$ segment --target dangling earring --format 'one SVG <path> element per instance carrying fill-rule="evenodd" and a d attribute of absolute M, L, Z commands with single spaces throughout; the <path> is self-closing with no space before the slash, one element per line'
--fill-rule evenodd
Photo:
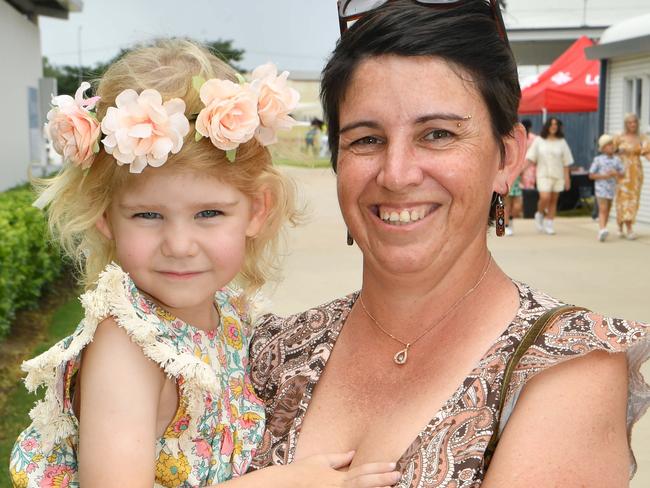
<path fill-rule="evenodd" d="M 352 246 L 354 243 L 354 241 L 348 229 L 347 231 L 347 244 L 348 246 Z"/>
<path fill-rule="evenodd" d="M 502 194 L 498 193 L 496 202 L 495 211 L 495 228 L 496 234 L 499 238 L 505 234 L 505 208 Z M 506 196 L 509 192 L 509 188 L 507 184 Z"/>

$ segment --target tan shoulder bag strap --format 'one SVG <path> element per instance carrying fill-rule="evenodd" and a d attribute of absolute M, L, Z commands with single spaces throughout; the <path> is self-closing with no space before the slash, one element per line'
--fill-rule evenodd
<path fill-rule="evenodd" d="M 513 353 L 506 366 L 500 392 L 496 426 L 487 446 L 484 455 L 484 469 L 487 470 L 496 449 L 500 436 L 499 430 L 501 417 L 512 375 L 520 360 L 527 351 L 531 345 L 535 343 L 539 336 L 547 329 L 548 325 L 564 314 L 575 311 L 589 311 L 582 307 L 568 305 L 564 305 L 550 309 L 540 316 L 525 334 Z"/>

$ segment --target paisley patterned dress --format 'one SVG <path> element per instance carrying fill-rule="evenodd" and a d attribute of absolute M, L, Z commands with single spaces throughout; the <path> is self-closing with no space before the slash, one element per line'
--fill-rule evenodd
<path fill-rule="evenodd" d="M 643 168 L 640 156 L 642 152 L 650 148 L 650 137 L 641 134 L 639 144 L 634 144 L 627 141 L 620 134 L 615 140 L 615 146 L 617 149 L 619 157 L 622 159 L 625 170 L 624 176 L 618 183 L 616 191 L 616 216 L 619 223 L 628 221 L 634 223 L 639 208 L 641 191 L 643 184 Z"/>
<path fill-rule="evenodd" d="M 85 312 L 84 318 L 74 333 L 41 355 L 25 363 L 22 368 L 27 372 L 26 385 L 32 391 L 41 386 L 46 386 L 45 397 L 30 412 L 32 423 L 18 438 L 11 453 L 10 472 L 15 487 L 22 488 L 79 487 L 77 472 L 78 422 L 72 407 L 74 379 L 79 367 L 82 350 L 92 339 L 97 326 L 106 317 L 113 316 L 120 327 L 124 328 L 133 342 L 141 347 L 145 355 L 159 364 L 166 374 L 176 380 L 179 393 L 179 405 L 174 418 L 156 444 L 155 487 L 195 487 L 215 484 L 243 474 L 249 466 L 255 449 L 262 437 L 264 418 L 263 405 L 252 389 L 248 372 L 248 342 L 250 322 L 243 297 L 229 289 L 219 290 L 214 299 L 220 314 L 220 328 L 210 331 L 197 329 L 166 312 L 142 295 L 128 275 L 115 265 L 110 265 L 102 274 L 95 289 L 84 294 L 81 299 Z"/>
<path fill-rule="evenodd" d="M 507 393 L 507 400 L 499 423 L 498 407 L 505 366 L 525 333 L 544 312 L 562 303 L 521 283 L 515 283 L 519 291 L 520 307 L 516 316 L 440 410 L 432 413 L 431 419 L 400 458 L 397 467 L 403 474 L 397 488 L 477 488 L 485 476 L 484 451 L 495 429 L 503 429 L 523 387 L 536 374 L 562 362 L 598 350 L 613 352 L 627 352 L 630 372 L 628 414 L 628 430 L 650 404 L 650 390 L 639 372 L 639 367 L 650 355 L 650 328 L 646 324 L 604 317 L 587 311 L 574 311 L 564 315 L 547 329 L 528 350 L 514 370 Z M 300 429 L 315 387 L 325 367 L 341 330 L 358 294 L 354 294 L 285 319 L 275 316 L 265 316 L 257 328 L 251 345 L 252 377 L 254 387 L 267 405 L 267 423 L 263 441 L 253 461 L 253 469 L 293 462 Z M 636 466 L 631 455 L 631 467 Z"/>

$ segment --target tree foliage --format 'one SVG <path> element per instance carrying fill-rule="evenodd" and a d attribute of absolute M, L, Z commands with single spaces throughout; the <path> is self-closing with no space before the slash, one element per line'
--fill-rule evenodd
<path fill-rule="evenodd" d="M 43 77 L 49 77 L 56 78 L 57 82 L 57 90 L 58 94 L 65 94 L 73 96 L 82 81 L 87 81 L 92 82 L 98 79 L 103 75 L 110 65 L 120 59 L 130 51 L 130 49 L 121 49 L 118 54 L 106 62 L 99 62 L 92 66 L 56 65 L 52 64 L 47 57 L 43 57 Z M 242 60 L 244 54 L 244 50 L 234 48 L 232 40 L 220 40 L 205 42 L 204 44 L 212 53 L 239 71 L 241 70 L 236 63 Z"/>

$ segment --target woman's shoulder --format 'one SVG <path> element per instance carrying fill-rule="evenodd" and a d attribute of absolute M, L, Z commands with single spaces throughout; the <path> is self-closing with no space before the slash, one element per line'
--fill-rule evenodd
<path fill-rule="evenodd" d="M 255 332 L 253 340 L 253 344 L 257 346 L 271 342 L 284 340 L 285 336 L 294 332 L 299 328 L 307 326 L 311 335 L 316 335 L 330 329 L 332 325 L 342 320 L 350 310 L 356 299 L 358 291 L 349 295 L 341 297 L 292 315 L 285 317 L 270 313 L 261 316 L 255 323 Z"/>
<path fill-rule="evenodd" d="M 561 311 L 559 307 L 567 306 L 567 303 L 521 282 L 515 282 L 520 294 L 520 308 L 518 314 L 519 321 L 527 327 L 531 326 L 546 312 L 557 310 L 557 316 L 549 322 L 542 335 L 547 345 L 554 344 L 548 349 L 553 352 L 571 354 L 581 352 L 582 347 L 575 347 L 579 344 L 587 348 L 602 349 L 612 352 L 618 352 L 626 350 L 650 334 L 650 326 L 643 322 L 608 316 L 581 306 L 570 306 Z"/>
<path fill-rule="evenodd" d="M 522 303 L 516 321 L 520 329 L 514 333 L 516 343 L 530 330 L 544 313 L 553 310 L 559 311 L 526 350 L 517 363 L 510 385 L 510 395 L 515 394 L 528 381 L 538 374 L 571 359 L 579 358 L 596 351 L 611 353 L 625 353 L 628 359 L 631 397 L 649 396 L 650 392 L 639 371 L 640 366 L 650 358 L 650 325 L 644 322 L 612 317 L 581 307 L 570 307 L 561 311 L 557 308 L 566 304 L 546 294 L 521 283 L 516 283 L 519 288 Z"/>
<path fill-rule="evenodd" d="M 251 377 L 256 390 L 263 397 L 272 398 L 276 386 L 270 378 L 277 378 L 284 369 L 319 361 L 319 356 L 323 351 L 331 349 L 337 338 L 341 328 L 359 293 L 354 293 L 287 317 L 270 314 L 262 316 L 256 323 L 250 348 L 251 368 Z"/>
<path fill-rule="evenodd" d="M 628 388 L 620 393 L 621 398 L 627 396 L 627 429 L 629 434 L 634 424 L 644 413 L 650 403 L 650 388 L 646 383 L 640 370 L 641 365 L 650 358 L 650 328 L 647 323 L 608 316 L 582 307 L 574 307 L 521 283 L 517 283 L 522 297 L 522 306 L 511 328 L 506 344 L 500 350 L 504 362 L 512 362 L 511 374 L 507 375 L 508 368 L 503 367 L 503 380 L 498 383 L 504 401 L 499 428 L 500 432 L 509 422 L 517 404 L 524 403 L 523 411 L 532 418 L 544 414 L 544 408 L 578 401 L 585 405 L 592 401 L 592 407 L 584 407 L 588 417 L 602 406 L 601 413 L 608 411 L 595 392 L 601 392 L 611 400 L 615 390 Z M 535 332 L 541 316 L 554 311 L 556 315 L 542 327 L 540 335 L 528 334 L 534 340 L 524 341 L 527 332 Z M 572 421 L 555 413 L 566 409 L 553 409 L 554 416 L 543 417 L 550 422 Z M 532 412 L 531 405 L 539 410 Z"/>

